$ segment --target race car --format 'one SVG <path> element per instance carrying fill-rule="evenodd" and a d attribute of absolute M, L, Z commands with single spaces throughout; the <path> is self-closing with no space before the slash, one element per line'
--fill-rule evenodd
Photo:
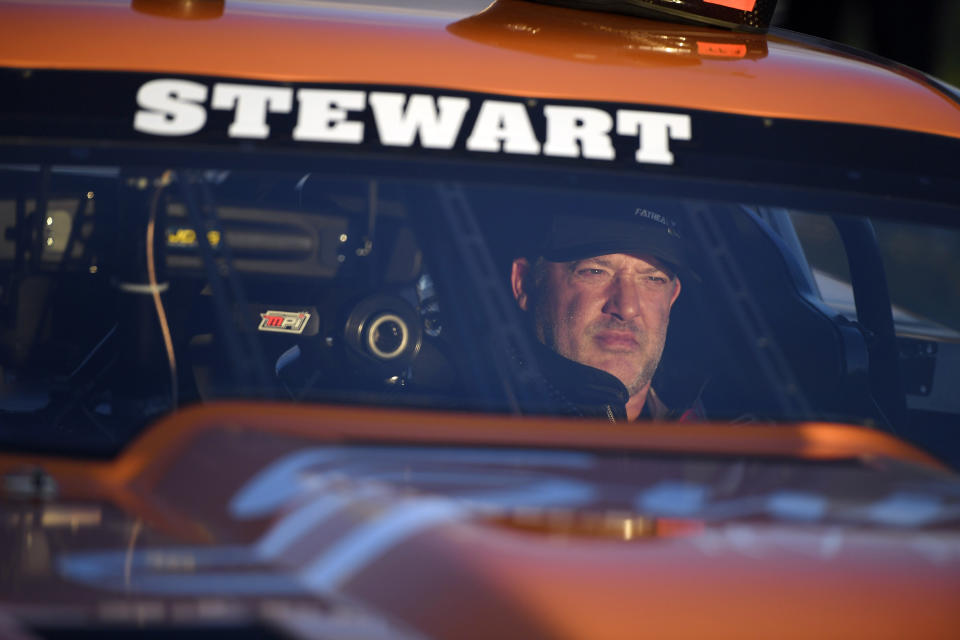
<path fill-rule="evenodd" d="M 768 27 L 776 4 L 769 0 L 586 0 L 343 4 L 314 0 L 0 0 L 0 476 L 0 636 L 18 638 L 230 635 L 273 638 L 955 637 L 960 631 L 960 392 L 960 91 L 920 72 L 825 41 Z"/>

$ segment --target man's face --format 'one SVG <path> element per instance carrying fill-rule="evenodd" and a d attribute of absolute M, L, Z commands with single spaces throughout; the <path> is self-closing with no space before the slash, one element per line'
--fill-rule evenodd
<path fill-rule="evenodd" d="M 632 395 L 648 385 L 659 363 L 666 337 L 670 310 L 680 291 L 680 282 L 664 264 L 650 255 L 610 254 L 571 262 L 543 262 L 535 268 L 522 258 L 514 262 L 514 292 L 522 309 L 533 311 L 537 337 L 564 357 L 608 372 L 620 379 Z"/>

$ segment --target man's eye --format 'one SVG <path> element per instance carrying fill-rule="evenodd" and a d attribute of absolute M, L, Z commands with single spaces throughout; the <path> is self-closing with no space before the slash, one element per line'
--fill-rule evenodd
<path fill-rule="evenodd" d="M 667 284 L 669 281 L 669 279 L 663 276 L 651 275 L 646 277 L 648 281 L 654 284 Z"/>
<path fill-rule="evenodd" d="M 603 269 L 595 268 L 584 268 L 577 271 L 578 275 L 589 276 L 599 276 L 605 273 Z"/>

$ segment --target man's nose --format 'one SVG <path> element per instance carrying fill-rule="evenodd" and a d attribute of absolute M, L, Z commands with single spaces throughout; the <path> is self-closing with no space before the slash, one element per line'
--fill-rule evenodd
<path fill-rule="evenodd" d="M 629 320 L 637 316 L 640 310 L 640 296 L 636 282 L 617 276 L 610 282 L 607 300 L 603 308 L 603 312 L 617 317 L 622 320 Z"/>

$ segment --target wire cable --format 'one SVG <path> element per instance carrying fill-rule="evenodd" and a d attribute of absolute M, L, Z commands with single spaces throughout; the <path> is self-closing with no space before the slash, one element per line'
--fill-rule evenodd
<path fill-rule="evenodd" d="M 176 359 L 166 313 L 160 296 L 161 290 L 157 283 L 154 243 L 156 215 L 161 194 L 172 179 L 172 171 L 168 170 L 162 174 L 151 202 L 146 233 L 146 257 L 148 277 L 150 285 L 151 293 L 160 326 L 170 370 L 172 410 L 176 410 L 178 405 L 178 383 Z"/>

